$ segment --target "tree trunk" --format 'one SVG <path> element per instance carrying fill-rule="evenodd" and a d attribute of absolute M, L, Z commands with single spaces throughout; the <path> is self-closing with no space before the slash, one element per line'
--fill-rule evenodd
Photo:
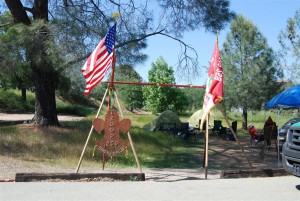
<path fill-rule="evenodd" d="M 41 31 L 42 36 L 40 37 L 40 41 L 33 41 L 39 44 L 32 48 L 27 50 L 30 58 L 31 65 L 35 89 L 36 100 L 35 107 L 35 114 L 32 120 L 33 123 L 44 125 L 59 125 L 56 108 L 55 92 L 55 88 L 57 76 L 51 62 L 48 60 L 45 48 L 44 43 L 48 38 L 49 31 L 46 28 Z M 31 25 L 31 21 L 27 13 L 20 0 L 5 0 L 6 4 L 14 17 L 15 23 L 22 23 L 29 26 Z M 34 0 L 31 11 L 34 20 L 41 19 L 47 22 L 48 20 L 48 0 Z"/>
<path fill-rule="evenodd" d="M 243 107 L 242 116 L 243 119 L 242 124 L 243 129 L 247 130 L 247 108 Z"/>
<path fill-rule="evenodd" d="M 40 70 L 34 66 L 33 67 L 33 76 L 35 88 L 35 94 L 36 98 L 35 107 L 35 114 L 33 120 L 32 118 L 32 123 L 44 125 L 53 125 L 58 126 L 59 124 L 57 116 L 56 106 L 55 93 L 55 86 L 56 78 L 55 73 L 50 71 Z"/>
<path fill-rule="evenodd" d="M 32 74 L 34 82 L 36 102 L 35 103 L 35 114 L 33 120 L 32 118 L 32 123 L 48 126 L 49 125 L 59 126 L 57 115 L 56 106 L 55 91 L 55 87 L 58 81 L 58 74 L 54 68 L 52 62 L 48 57 L 48 55 L 46 52 L 45 41 L 47 41 L 49 36 L 49 30 L 44 26 L 41 31 L 39 31 L 41 35 L 39 37 L 42 41 L 38 41 L 36 46 L 30 50 L 30 55 Z"/>
<path fill-rule="evenodd" d="M 22 94 L 21 98 L 23 102 L 26 102 L 27 97 L 26 96 L 26 89 L 24 88 L 21 89 L 21 94 Z"/>

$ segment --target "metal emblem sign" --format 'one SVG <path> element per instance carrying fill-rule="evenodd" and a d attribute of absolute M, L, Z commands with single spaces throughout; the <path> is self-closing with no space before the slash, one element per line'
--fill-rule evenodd
<path fill-rule="evenodd" d="M 93 125 L 98 134 L 100 134 L 104 129 L 104 138 L 101 140 L 97 142 L 97 149 L 102 152 L 108 156 L 112 157 L 123 152 L 127 147 L 127 140 L 124 140 L 120 138 L 120 134 L 127 134 L 131 126 L 131 121 L 128 119 L 123 119 L 119 122 L 119 116 L 116 110 L 112 109 L 106 113 L 105 120 L 103 120 L 99 118 L 95 118 L 93 121 Z"/>

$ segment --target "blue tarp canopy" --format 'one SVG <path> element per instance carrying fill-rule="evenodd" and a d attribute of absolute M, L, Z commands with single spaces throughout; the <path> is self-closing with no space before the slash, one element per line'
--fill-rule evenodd
<path fill-rule="evenodd" d="M 265 103 L 264 109 L 278 108 L 284 108 L 282 109 L 289 108 L 300 108 L 300 85 L 299 85 L 292 87 L 278 94 L 269 101 Z"/>

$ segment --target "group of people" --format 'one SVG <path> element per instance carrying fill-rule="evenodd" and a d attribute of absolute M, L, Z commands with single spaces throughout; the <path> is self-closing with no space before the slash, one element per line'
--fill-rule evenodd
<path fill-rule="evenodd" d="M 258 133 L 255 128 L 254 125 L 250 124 L 249 127 L 249 132 L 251 136 L 251 138 L 255 140 L 255 142 L 257 142 L 264 141 L 265 139 L 265 135 L 264 135 L 267 130 L 268 126 L 269 127 L 275 126 L 273 127 L 276 128 L 276 130 L 274 128 L 274 131 L 272 128 L 272 132 L 273 132 L 271 135 L 274 133 L 278 132 L 276 131 L 277 130 L 276 123 L 270 118 L 272 117 L 269 117 L 265 123 L 264 126 L 264 133 Z M 270 139 L 267 139 L 267 144 L 270 145 L 271 143 Z"/>

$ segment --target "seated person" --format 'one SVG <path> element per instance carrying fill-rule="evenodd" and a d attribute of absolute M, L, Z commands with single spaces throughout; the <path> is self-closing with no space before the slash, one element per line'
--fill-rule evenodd
<path fill-rule="evenodd" d="M 249 128 L 249 132 L 250 134 L 252 139 L 253 139 L 257 142 L 264 141 L 264 136 L 263 134 L 259 134 L 256 130 L 254 126 L 251 124 L 250 124 Z"/>

